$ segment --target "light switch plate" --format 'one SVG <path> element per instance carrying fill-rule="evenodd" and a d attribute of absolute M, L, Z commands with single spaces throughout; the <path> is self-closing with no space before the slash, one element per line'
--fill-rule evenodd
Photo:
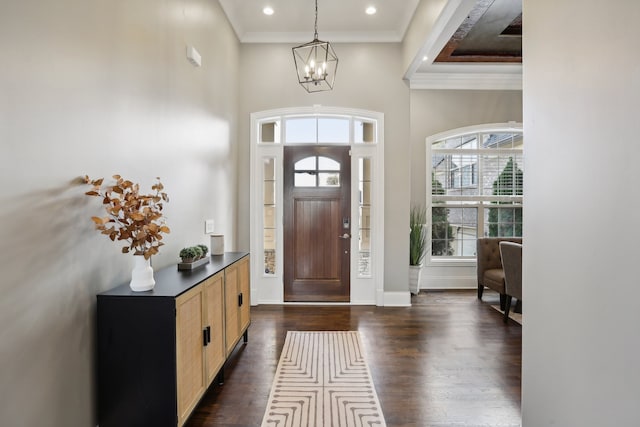
<path fill-rule="evenodd" d="M 205 220 L 205 234 L 209 234 L 214 232 L 214 220 L 212 219 L 207 219 L 209 220 Z"/>

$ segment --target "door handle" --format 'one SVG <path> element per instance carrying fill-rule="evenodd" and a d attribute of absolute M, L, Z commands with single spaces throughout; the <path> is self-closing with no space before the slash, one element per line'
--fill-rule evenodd
<path fill-rule="evenodd" d="M 344 233 L 343 235 L 339 236 L 339 238 L 343 239 L 347 240 L 345 239 L 350 239 L 351 237 L 352 236 L 348 233 Z"/>

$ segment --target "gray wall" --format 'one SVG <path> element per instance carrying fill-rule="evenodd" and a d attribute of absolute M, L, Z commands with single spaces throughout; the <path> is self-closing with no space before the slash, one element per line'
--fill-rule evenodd
<path fill-rule="evenodd" d="M 334 48 L 339 59 L 339 65 L 334 90 L 326 92 L 308 94 L 297 82 L 290 44 L 248 44 L 242 46 L 241 55 L 240 78 L 242 82 L 239 123 L 240 158 L 239 173 L 240 196 L 239 205 L 239 224 L 249 224 L 250 113 L 259 111 L 288 107 L 320 105 L 366 109 L 385 113 L 385 279 L 384 283 L 385 291 L 408 291 L 408 229 L 410 178 L 409 111 L 409 91 L 402 79 L 400 44 L 336 44 Z M 248 227 L 238 229 L 239 241 L 242 246 L 249 247 L 249 231 Z"/>
<path fill-rule="evenodd" d="M 0 182 L 0 272 L 0 396 L 0 426 L 91 426 L 96 424 L 94 363 L 95 294 L 128 280 L 133 256 L 121 255 L 119 247 L 94 230 L 89 217 L 102 214 L 101 201 L 82 195 L 88 189 L 77 178 L 85 174 L 98 177 L 119 173 L 148 189 L 155 176 L 160 176 L 171 199 L 165 210 L 171 233 L 153 264 L 157 268 L 176 262 L 180 247 L 207 241 L 204 235 L 204 218 L 215 218 L 217 230 L 228 236 L 228 247 L 234 247 L 236 196 L 236 146 L 239 45 L 217 2 L 202 0 L 97 0 L 89 2 L 77 0 L 5 2 L 0 6 Z M 193 44 L 203 56 L 203 67 L 195 68 L 186 60 L 185 44 Z"/>
<path fill-rule="evenodd" d="M 524 132 L 527 140 L 526 153 L 525 208 L 523 266 L 523 299 L 526 310 L 523 331 L 523 426 L 528 427 L 561 426 L 571 427 L 640 426 L 638 403 L 640 385 L 640 341 L 637 328 L 640 324 L 638 257 L 640 193 L 637 176 L 640 149 L 638 143 L 638 114 L 640 110 L 640 62 L 636 53 L 639 36 L 640 3 L 633 1 L 590 2 L 587 8 L 582 0 L 525 0 L 523 14 L 526 18 L 523 41 L 524 61 Z M 567 48 L 558 48 L 558 40 L 565 40 Z"/>

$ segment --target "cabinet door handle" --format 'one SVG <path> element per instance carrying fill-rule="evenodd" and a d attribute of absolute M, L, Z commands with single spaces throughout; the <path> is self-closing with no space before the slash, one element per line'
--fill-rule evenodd
<path fill-rule="evenodd" d="M 207 346 L 208 345 L 207 334 L 207 329 L 204 329 L 203 332 L 203 346 Z"/>
<path fill-rule="evenodd" d="M 211 328 L 212 327 L 208 326 L 206 328 L 207 344 L 211 342 Z"/>
<path fill-rule="evenodd" d="M 243 295 L 241 292 L 238 296 L 238 306 L 242 306 L 243 304 Z"/>

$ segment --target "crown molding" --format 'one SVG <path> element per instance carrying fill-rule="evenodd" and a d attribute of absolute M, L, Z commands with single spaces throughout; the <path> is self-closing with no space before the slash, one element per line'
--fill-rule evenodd
<path fill-rule="evenodd" d="M 324 41 L 328 41 L 332 43 L 398 43 L 402 42 L 402 35 L 394 31 L 358 32 L 336 32 L 324 31 L 319 34 L 318 38 Z M 309 32 L 246 32 L 238 37 L 241 43 L 282 43 L 299 44 L 311 41 L 313 38 L 313 34 Z"/>
<path fill-rule="evenodd" d="M 451 89 L 474 90 L 522 90 L 522 75 L 510 73 L 459 73 L 415 73 L 409 81 L 409 85 L 410 89 Z"/>

